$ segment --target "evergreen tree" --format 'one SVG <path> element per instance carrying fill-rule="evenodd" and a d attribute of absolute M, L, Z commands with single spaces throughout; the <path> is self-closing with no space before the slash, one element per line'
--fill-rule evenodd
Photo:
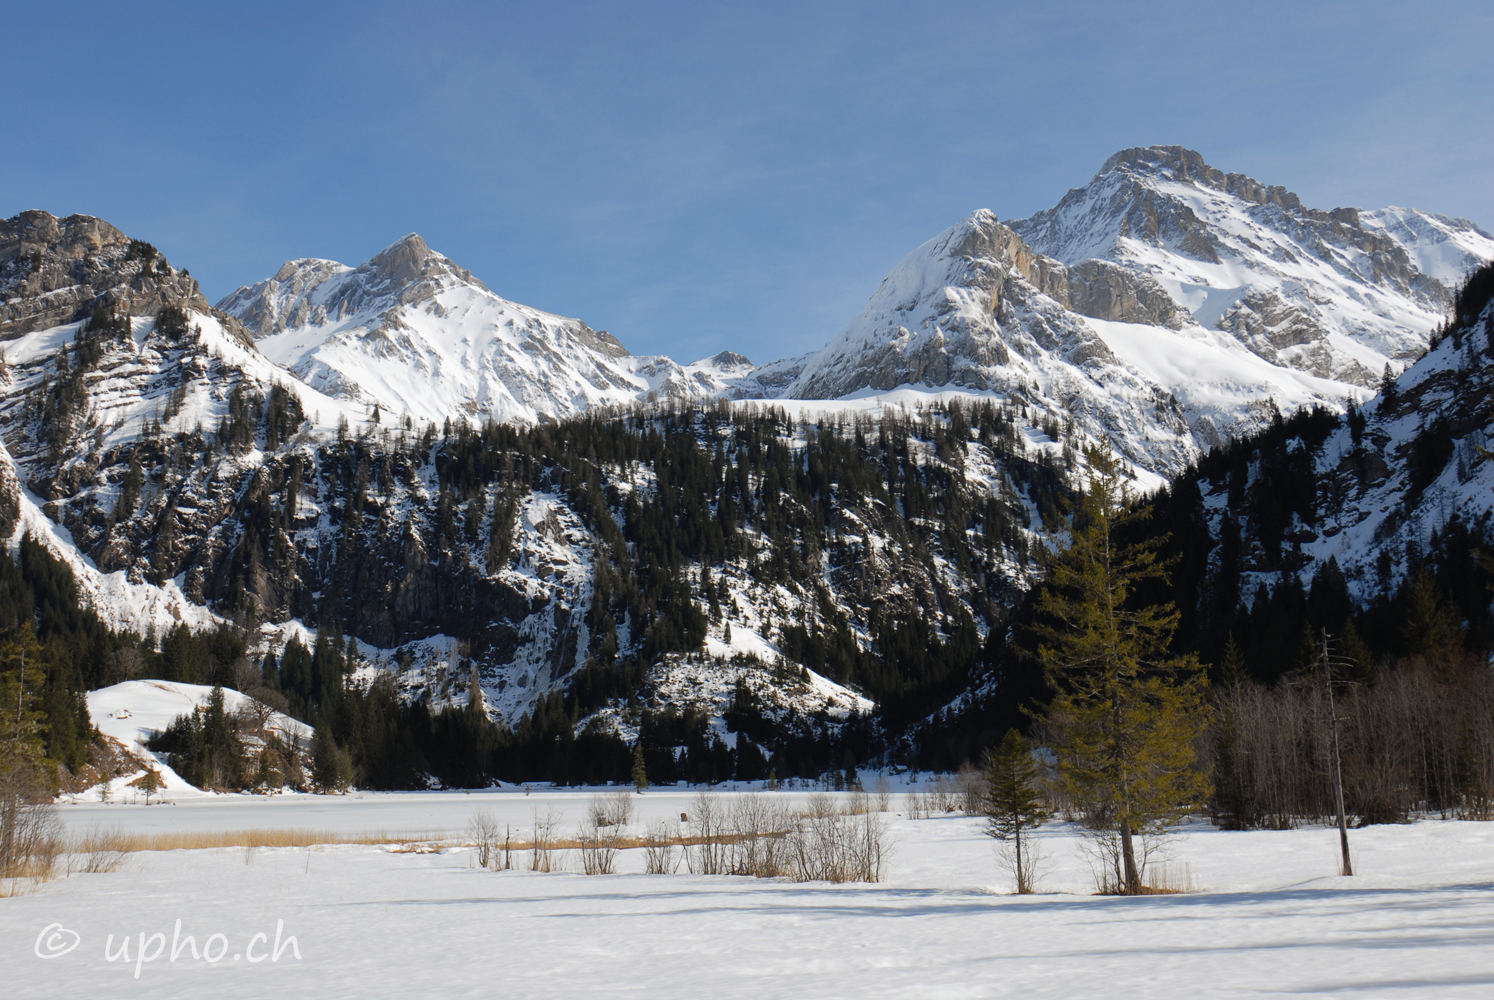
<path fill-rule="evenodd" d="M 1035 874 L 1033 870 L 1034 853 L 1029 833 L 1049 818 L 1035 787 L 1038 776 L 1038 766 L 1032 755 L 1030 746 L 1020 733 L 1013 729 L 1007 732 L 1000 746 L 988 754 L 986 770 L 987 787 L 985 809 L 988 822 L 986 832 L 1003 844 L 1004 861 L 1012 869 L 1016 882 L 1016 891 L 1020 894 L 1032 893 Z"/>
<path fill-rule="evenodd" d="M 1229 632 L 1221 663 L 1217 672 L 1220 686 L 1231 687 L 1242 684 L 1249 679 L 1247 667 L 1242 653 L 1235 639 L 1234 632 Z"/>
<path fill-rule="evenodd" d="M 131 783 L 141 789 L 145 796 L 147 806 L 149 805 L 150 797 L 158 792 L 162 784 L 159 772 L 147 765 L 143 774 Z"/>
<path fill-rule="evenodd" d="M 323 716 L 315 728 L 312 747 L 313 769 L 313 778 L 324 792 L 338 791 L 346 788 L 351 782 L 351 763 L 347 754 L 335 741 L 332 734 L 330 720 Z"/>
<path fill-rule="evenodd" d="M 631 779 L 637 793 L 641 794 L 649 787 L 649 783 L 643 753 L 641 734 L 635 742 L 632 753 Z"/>
<path fill-rule="evenodd" d="M 1380 385 L 1381 409 L 1382 413 L 1394 408 L 1398 401 L 1398 392 L 1395 375 L 1388 361 L 1383 370 Z"/>
<path fill-rule="evenodd" d="M 1407 656 L 1422 656 L 1432 660 L 1444 659 L 1462 645 L 1462 627 L 1456 615 L 1449 610 L 1431 574 L 1423 571 L 1405 588 L 1405 609 L 1401 631 L 1401 640 L 1404 652 Z"/>
<path fill-rule="evenodd" d="M 1147 581 L 1167 579 L 1157 553 L 1159 538 L 1124 545 L 1118 535 L 1147 515 L 1145 510 L 1128 504 L 1119 461 L 1108 446 L 1086 449 L 1091 478 L 1073 516 L 1070 546 L 1054 558 L 1037 601 L 1042 618 L 1031 628 L 1039 643 L 1036 652 L 1056 693 L 1048 710 L 1062 776 L 1070 792 L 1117 832 L 1119 839 L 1120 891 L 1130 894 L 1143 890 L 1132 837 L 1141 831 L 1168 826 L 1188 807 L 1205 799 L 1208 789 L 1207 777 L 1196 768 L 1195 742 L 1211 717 L 1204 698 L 1208 682 L 1195 656 L 1173 656 L 1169 650 L 1179 615 L 1170 604 L 1137 606 L 1136 590 Z"/>
<path fill-rule="evenodd" d="M 39 773 L 43 770 L 46 759 L 45 722 L 43 691 L 46 669 L 42 661 L 43 649 L 36 640 L 31 624 L 28 620 L 0 649 L 0 770 L 23 769 Z"/>

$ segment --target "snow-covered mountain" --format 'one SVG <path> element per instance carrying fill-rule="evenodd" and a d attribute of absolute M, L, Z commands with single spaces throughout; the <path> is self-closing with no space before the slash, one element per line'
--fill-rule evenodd
<path fill-rule="evenodd" d="M 288 261 L 273 277 L 233 292 L 217 306 L 243 322 L 263 354 L 321 392 L 388 413 L 439 423 L 450 417 L 525 423 L 565 418 L 599 405 L 634 403 L 653 397 L 699 397 L 719 394 L 729 388 L 710 363 L 684 368 L 667 357 L 631 355 L 616 338 L 585 323 L 502 299 L 464 268 L 429 248 L 421 237 L 411 233 L 356 268 L 319 258 Z"/>
<path fill-rule="evenodd" d="M 719 730 L 725 705 L 761 701 L 768 716 L 835 719 L 854 730 L 868 710 L 898 726 L 961 695 L 1021 593 L 1036 577 L 1042 533 L 1079 464 L 1077 445 L 1107 435 L 1151 487 L 1221 443 L 1313 402 L 1340 410 L 1426 350 L 1465 269 L 1494 256 L 1494 240 L 1471 224 L 1405 209 L 1309 211 L 1287 192 L 1213 170 L 1186 149 L 1127 150 L 1051 212 L 1009 224 L 979 210 L 905 257 L 849 325 L 819 352 L 760 365 L 730 350 L 690 363 L 632 355 L 604 330 L 502 299 L 462 268 L 410 235 L 359 267 L 304 259 L 210 307 L 186 271 L 97 219 L 28 213 L 0 224 L 0 533 L 15 548 L 27 531 L 72 568 L 81 596 L 111 627 L 159 637 L 175 627 L 238 627 L 257 652 L 322 627 L 356 641 L 357 676 L 438 708 L 463 703 L 475 678 L 486 711 L 516 727 L 542 714 L 554 725 L 598 725 L 635 735 L 640 713 L 695 706 Z M 1485 512 L 1488 407 L 1455 387 L 1482 377 L 1488 328 L 1458 335 L 1404 374 L 1398 402 L 1365 407 L 1370 421 L 1300 445 L 1332 502 L 1246 531 L 1248 572 L 1279 574 L 1332 555 L 1366 594 L 1391 547 L 1419 544 L 1423 524 Z M 741 401 L 739 406 L 659 407 L 646 418 L 535 427 L 598 407 L 673 399 Z M 1203 486 L 1195 521 L 1256 517 L 1212 484 Z"/>
<path fill-rule="evenodd" d="M 1010 225 L 1036 251 L 1071 265 L 1094 259 L 1110 260 L 1133 274 L 1152 278 L 1202 326 L 1227 332 L 1266 361 L 1365 388 L 1376 383 L 1388 361 L 1399 371 L 1425 350 L 1429 333 L 1446 319 L 1452 291 L 1473 268 L 1494 257 L 1494 238 L 1468 221 L 1403 208 L 1321 210 L 1308 208 L 1290 191 L 1208 166 L 1198 153 L 1175 145 L 1127 149 L 1112 156 L 1088 185 L 1071 190 L 1056 207 Z"/>
<path fill-rule="evenodd" d="M 1005 226 L 990 211 L 977 211 L 910 254 L 888 275 L 861 313 L 821 351 L 803 360 L 799 375 L 774 396 L 831 399 L 917 385 L 992 393 L 1021 402 L 1039 421 L 1072 419 L 1081 437 L 1108 435 L 1139 470 L 1170 476 L 1211 447 L 1307 404 L 1336 408 L 1369 395 L 1387 363 L 1401 369 L 1419 354 L 1451 304 L 1451 288 L 1471 268 L 1494 257 L 1494 239 L 1469 222 L 1403 209 L 1314 211 L 1289 192 L 1208 167 L 1196 153 L 1175 147 L 1127 150 L 1111 158 L 1088 186 L 1071 191 L 1055 209 Z"/>

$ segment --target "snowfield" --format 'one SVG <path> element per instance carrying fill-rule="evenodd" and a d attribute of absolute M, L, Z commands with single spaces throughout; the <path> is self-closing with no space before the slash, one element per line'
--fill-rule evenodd
<path fill-rule="evenodd" d="M 641 851 L 624 851 L 618 876 L 483 871 L 464 845 L 422 855 L 376 846 L 135 853 L 120 872 L 65 877 L 0 903 L 0 959 L 9 998 L 71 995 L 263 997 L 681 997 L 1239 997 L 1267 995 L 1486 997 L 1494 986 L 1494 824 L 1435 821 L 1350 831 L 1358 876 L 1334 877 L 1337 831 L 1225 832 L 1193 823 L 1169 845 L 1170 871 L 1195 892 L 1128 899 L 1095 896 L 1079 836 L 1056 823 L 1040 833 L 1049 862 L 1038 896 L 1011 897 L 979 820 L 958 816 L 916 821 L 888 816 L 895 845 L 885 883 L 873 885 L 800 884 L 735 876 L 643 875 Z M 80 805 L 60 807 L 71 829 L 102 821 L 136 829 L 229 829 L 276 824 L 362 830 L 383 827 L 455 834 L 480 806 L 525 829 L 535 809 L 561 809 L 566 832 L 582 819 L 587 793 L 508 791 L 263 799 L 233 795 L 160 807 Z M 692 807 L 694 791 L 655 789 L 638 798 L 630 831 Z M 128 936 L 130 961 L 104 957 Z M 186 936 L 219 959 L 192 958 Z M 181 950 L 170 959 L 178 919 Z"/>

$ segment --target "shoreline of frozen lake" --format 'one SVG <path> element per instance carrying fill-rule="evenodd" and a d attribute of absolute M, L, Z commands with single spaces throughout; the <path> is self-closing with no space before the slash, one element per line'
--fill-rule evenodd
<path fill-rule="evenodd" d="M 423 855 L 370 846 L 142 852 L 118 872 L 62 878 L 0 903 L 0 961 L 9 997 L 97 994 L 152 997 L 212 994 L 218 1000 L 278 993 L 290 997 L 775 997 L 1240 997 L 1287 993 L 1455 998 L 1486 996 L 1494 984 L 1494 824 L 1436 820 L 1350 831 L 1357 876 L 1336 877 L 1337 830 L 1221 832 L 1201 823 L 1188 824 L 1169 845 L 1170 865 L 1198 889 L 1178 896 L 1096 897 L 1079 833 L 1063 823 L 1044 827 L 1039 838 L 1050 861 L 1036 896 L 1012 897 L 980 820 L 956 815 L 917 821 L 887 816 L 894 847 L 884 884 L 803 884 L 728 876 L 643 876 L 641 850 L 622 851 L 618 876 L 483 871 L 465 846 Z M 320 797 L 306 810 L 292 796 L 235 806 L 231 795 L 174 806 L 61 806 L 71 827 L 97 813 L 204 830 L 259 827 L 459 829 L 479 807 L 527 824 L 535 807 L 564 809 L 560 833 L 574 831 L 590 798 L 586 791 L 502 792 Z M 653 818 L 689 809 L 695 790 L 666 789 L 635 796 L 634 832 Z M 225 951 L 217 963 L 169 953 L 177 919 L 199 947 L 214 933 Z M 277 928 L 297 938 L 298 961 L 283 941 L 279 961 L 249 962 L 271 953 Z M 61 931 L 77 933 L 78 946 L 54 959 L 38 958 L 36 950 L 71 942 Z M 159 932 L 164 951 L 135 975 L 140 942 L 149 954 Z M 105 960 L 110 934 L 116 954 L 127 934 L 132 962 Z M 249 822 L 247 816 L 295 817 L 295 822 Z"/>

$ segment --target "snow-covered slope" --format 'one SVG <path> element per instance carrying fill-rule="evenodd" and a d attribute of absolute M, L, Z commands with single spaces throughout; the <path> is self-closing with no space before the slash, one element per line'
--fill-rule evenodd
<path fill-rule="evenodd" d="M 174 580 L 160 586 L 130 580 L 127 571 L 101 572 L 95 563 L 77 548 L 70 532 L 45 515 L 36 496 L 20 486 L 12 460 L 0 442 L 0 495 L 7 506 L 13 504 L 16 515 L 5 544 L 14 557 L 23 537 L 29 535 L 70 567 L 83 601 L 111 630 L 162 635 L 181 623 L 198 632 L 213 627 L 220 621 L 208 608 L 188 600 Z"/>
<path fill-rule="evenodd" d="M 1166 294 L 1107 265 L 1081 272 L 1036 254 L 990 212 L 980 210 L 913 252 L 886 277 L 866 307 L 828 346 L 804 362 L 801 372 L 783 394 L 786 398 L 825 399 L 885 392 L 907 385 L 942 386 L 1003 396 L 1020 404 L 1034 429 L 1049 421 L 1073 425 L 1081 437 L 1093 440 L 1105 433 L 1138 469 L 1165 476 L 1184 467 L 1198 452 L 1194 425 L 1207 434 L 1210 413 L 1189 413 L 1176 392 L 1183 385 L 1161 381 L 1113 350 L 1100 330 L 1072 308 L 1076 289 L 1109 282 L 1133 308 L 1110 311 L 1115 318 L 1138 320 L 1174 339 L 1181 324 Z M 1199 351 L 1217 353 L 1216 345 L 1200 342 Z"/>
<path fill-rule="evenodd" d="M 529 422 L 567 417 L 594 406 L 638 402 L 652 395 L 696 397 L 716 394 L 726 388 L 709 366 L 688 370 L 666 357 L 633 357 L 616 338 L 587 324 L 502 299 L 471 274 L 411 233 L 357 268 L 317 258 L 288 261 L 272 278 L 239 289 L 218 303 L 221 309 L 243 321 L 263 353 L 321 392 L 390 414 L 439 423 L 448 418 Z"/>
<path fill-rule="evenodd" d="M 141 763 L 138 771 L 113 777 L 110 792 L 117 795 L 125 792 L 131 782 L 149 766 L 161 776 L 161 792 L 173 796 L 203 794 L 169 767 L 163 756 L 155 754 L 144 745 L 154 734 L 164 731 L 175 719 L 207 704 L 213 688 L 207 686 L 157 680 L 125 681 L 87 694 L 90 719 L 100 734 L 121 744 L 126 755 Z M 289 743 L 294 739 L 302 746 L 308 746 L 313 735 L 312 727 L 261 705 L 252 698 L 230 689 L 224 689 L 224 708 L 230 714 L 259 712 L 264 716 L 263 729 Z"/>
<path fill-rule="evenodd" d="M 1322 499 L 1318 521 L 1302 534 L 1299 562 L 1304 580 L 1332 558 L 1340 565 L 1355 596 L 1365 600 L 1415 571 L 1415 553 L 1425 552 L 1458 521 L 1463 527 L 1485 525 L 1494 513 L 1494 463 L 1487 458 L 1494 439 L 1494 370 L 1487 356 L 1494 337 L 1494 303 L 1489 303 L 1471 324 L 1454 332 L 1398 378 L 1394 395 L 1381 397 L 1365 410 L 1362 430 L 1342 425 L 1327 437 L 1313 459 Z M 1212 518 L 1233 516 L 1226 508 L 1227 493 L 1205 481 Z"/>

